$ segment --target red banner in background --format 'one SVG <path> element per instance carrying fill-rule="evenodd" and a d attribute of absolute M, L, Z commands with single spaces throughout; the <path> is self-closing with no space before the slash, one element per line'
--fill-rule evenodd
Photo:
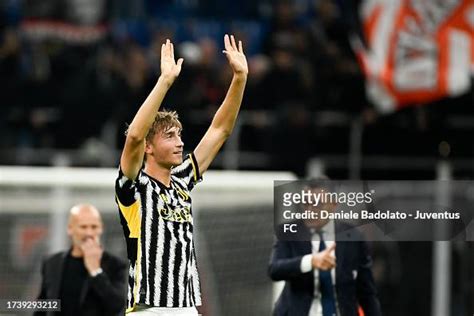
<path fill-rule="evenodd" d="M 108 29 L 108 9 L 110 0 L 37 0 L 25 0 L 23 4 L 23 20 L 21 24 L 21 29 L 25 37 L 34 40 L 53 39 L 63 41 L 67 43 L 84 45 L 93 44 L 101 40 L 107 35 Z"/>
<path fill-rule="evenodd" d="M 381 112 L 391 112 L 405 107 L 424 104 L 448 96 L 456 96 L 467 92 L 471 86 L 471 77 L 474 73 L 474 0 L 363 0 L 360 12 L 366 46 L 355 39 L 354 46 L 363 70 L 367 78 L 367 93 L 369 98 Z"/>

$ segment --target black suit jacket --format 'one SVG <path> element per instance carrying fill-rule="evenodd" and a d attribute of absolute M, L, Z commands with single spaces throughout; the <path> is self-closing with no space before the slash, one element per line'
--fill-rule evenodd
<path fill-rule="evenodd" d="M 362 307 L 366 316 L 381 316 L 381 311 L 371 270 L 372 261 L 368 251 L 367 245 L 358 231 L 345 224 L 336 223 L 336 294 L 340 316 L 358 316 L 358 306 Z M 303 256 L 312 253 L 311 237 L 305 241 L 285 241 L 277 240 L 274 246 L 269 267 L 269 275 L 275 281 L 286 281 L 283 291 L 276 304 L 274 314 L 278 316 L 307 316 L 313 300 L 314 286 L 314 272 L 302 273 L 300 267 Z M 354 241 L 337 241 L 339 232 L 344 232 L 344 240 L 356 240 Z"/>
<path fill-rule="evenodd" d="M 102 273 L 93 278 L 89 276 L 85 281 L 79 299 L 79 303 L 81 311 L 81 315 L 88 316 L 104 316 L 123 315 L 125 310 L 126 303 L 128 266 L 125 261 L 104 251 L 101 262 Z M 62 281 L 62 275 L 65 259 L 69 252 L 65 251 L 52 255 L 45 260 L 42 265 L 42 284 L 40 293 L 38 299 L 58 299 L 60 294 L 60 288 Z M 56 315 L 53 312 L 35 312 L 33 316 L 43 316 Z"/>

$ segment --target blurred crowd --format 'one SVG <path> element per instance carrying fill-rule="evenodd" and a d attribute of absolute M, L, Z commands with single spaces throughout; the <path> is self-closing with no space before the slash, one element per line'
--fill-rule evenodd
<path fill-rule="evenodd" d="M 224 33 L 233 33 L 244 42 L 250 69 L 249 81 L 244 101 L 239 149 L 243 151 L 265 153 L 270 159 L 264 168 L 292 170 L 300 175 L 304 174 L 307 160 L 317 154 L 347 154 L 352 123 L 356 118 L 377 132 L 365 136 L 364 149 L 367 153 L 396 152 L 437 155 L 439 139 L 430 133 L 430 124 L 437 124 L 445 115 L 418 109 L 380 118 L 367 102 L 364 89 L 364 78 L 349 42 L 349 37 L 358 33 L 357 3 L 331 0 L 225 1 L 101 1 L 65 1 L 77 6 L 75 10 L 65 8 L 66 16 L 77 25 L 80 32 L 92 27 L 99 35 L 93 41 L 68 37 L 68 28 L 60 35 L 38 30 L 46 26 L 36 22 L 44 9 L 34 1 L 1 0 L 0 71 L 2 114 L 0 118 L 0 148 L 7 152 L 10 148 L 49 149 L 106 148 L 112 151 L 121 148 L 126 126 L 159 77 L 159 47 L 168 37 L 175 42 L 178 55 L 185 59 L 182 73 L 164 102 L 166 108 L 177 110 L 184 124 L 185 147 L 189 150 L 195 146 L 223 98 L 231 77 L 231 72 L 222 53 Z M 406 129 L 407 141 L 413 138 L 413 130 L 423 145 L 401 141 L 399 146 L 392 140 L 400 140 L 400 135 L 380 134 L 393 126 Z M 2 163 L 18 163 L 15 159 L 4 157 Z M 66 12 L 84 12 L 83 16 L 70 16 Z M 473 96 L 466 96 L 461 103 L 469 103 Z M 471 146 L 467 154 L 472 154 Z"/>

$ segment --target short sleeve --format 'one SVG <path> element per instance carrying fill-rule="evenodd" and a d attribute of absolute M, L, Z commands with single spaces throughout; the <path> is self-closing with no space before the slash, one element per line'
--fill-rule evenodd
<path fill-rule="evenodd" d="M 137 190 L 136 186 L 136 182 L 126 177 L 123 173 L 119 166 L 118 175 L 115 184 L 115 190 L 116 196 L 121 205 L 129 206 L 136 202 L 136 194 Z"/>
<path fill-rule="evenodd" d="M 174 167 L 171 173 L 175 177 L 184 182 L 187 187 L 190 192 L 198 182 L 202 181 L 202 179 L 197 161 L 194 155 L 194 153 L 190 153 L 179 166 Z"/>
<path fill-rule="evenodd" d="M 115 183 L 116 199 L 120 212 L 122 225 L 125 227 L 127 237 L 134 238 L 138 238 L 140 233 L 140 207 L 139 196 L 136 185 L 137 185 L 137 181 L 133 181 L 125 176 L 119 167 L 119 173 Z"/>

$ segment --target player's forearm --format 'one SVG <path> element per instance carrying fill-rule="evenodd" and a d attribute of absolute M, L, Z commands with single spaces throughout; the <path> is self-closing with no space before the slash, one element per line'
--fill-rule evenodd
<path fill-rule="evenodd" d="M 146 136 L 155 118 L 156 113 L 159 109 L 166 94 L 173 82 L 172 79 L 160 76 L 155 86 L 139 109 L 132 122 L 129 127 L 127 137 L 134 139 L 138 141 L 142 141 Z"/>
<path fill-rule="evenodd" d="M 230 135 L 233 129 L 239 112 L 243 97 L 245 87 L 247 79 L 247 74 L 234 74 L 233 78 L 228 91 L 224 100 L 222 104 L 219 108 L 215 115 L 211 125 L 214 128 L 220 130 L 227 135 Z"/>

